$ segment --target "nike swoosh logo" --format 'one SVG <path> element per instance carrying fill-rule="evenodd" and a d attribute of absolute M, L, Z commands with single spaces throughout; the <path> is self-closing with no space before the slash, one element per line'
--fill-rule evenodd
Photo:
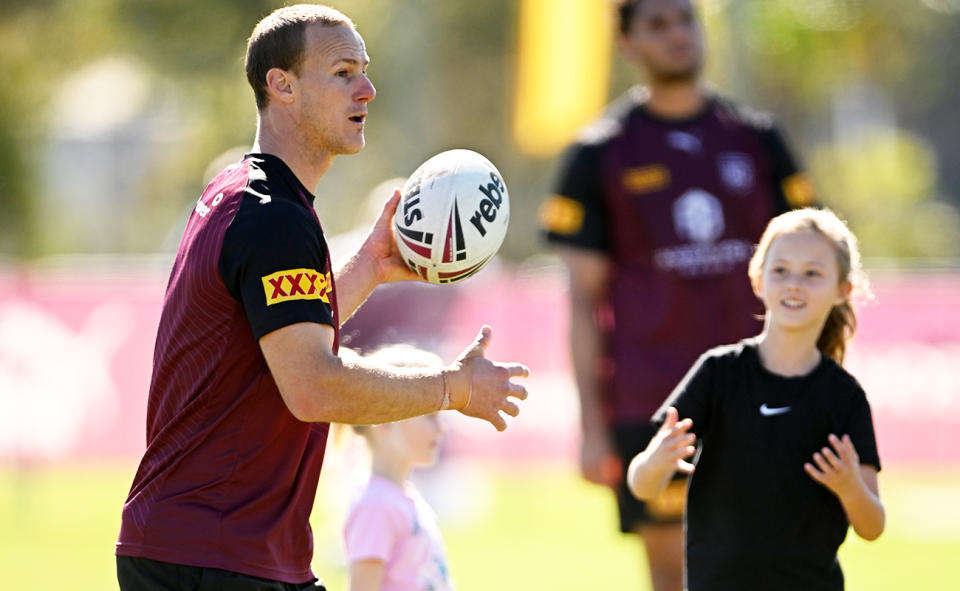
<path fill-rule="evenodd" d="M 782 414 L 790 411 L 792 407 L 788 406 L 780 407 L 775 407 L 771 408 L 765 403 L 763 403 L 760 408 L 761 415 L 766 416 L 772 416 Z"/>

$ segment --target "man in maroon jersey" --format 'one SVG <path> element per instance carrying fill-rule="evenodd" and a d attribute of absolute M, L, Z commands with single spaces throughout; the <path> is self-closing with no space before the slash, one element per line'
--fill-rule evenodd
<path fill-rule="evenodd" d="M 582 412 L 581 470 L 587 479 L 616 489 L 623 532 L 638 532 L 643 540 L 655 591 L 678 590 L 682 585 L 682 520 L 684 481 L 675 482 L 661 499 L 645 504 L 635 500 L 626 488 L 623 473 L 631 457 L 644 448 L 654 432 L 648 420 L 699 355 L 708 349 L 756 333 L 761 328 L 754 315 L 761 312 L 747 280 L 747 261 L 769 218 L 791 207 L 810 203 L 813 192 L 769 118 L 710 94 L 701 80 L 702 40 L 700 27 L 690 0 L 624 0 L 619 5 L 620 47 L 625 57 L 645 71 L 647 86 L 630 89 L 568 151 L 556 191 L 541 208 L 542 222 L 569 271 L 571 300 L 571 348 Z"/>
<path fill-rule="evenodd" d="M 124 507 L 117 546 L 118 578 L 122 589 L 293 589 L 321 587 L 310 568 L 313 547 L 309 519 L 324 453 L 329 421 L 357 424 L 381 423 L 450 408 L 488 421 L 501 431 L 506 425 L 500 411 L 516 416 L 520 409 L 507 397 L 525 398 L 526 390 L 509 379 L 528 374 L 524 365 L 494 363 L 482 357 L 491 335 L 487 326 L 458 360 L 440 371 L 400 372 L 359 359 L 346 361 L 337 356 L 339 327 L 379 283 L 416 278 L 396 253 L 391 221 L 400 196 L 395 191 L 363 246 L 334 274 L 311 192 L 337 155 L 356 153 L 364 146 L 364 121 L 375 90 L 366 75 L 368 60 L 363 41 L 347 16 L 325 6 L 299 5 L 276 10 L 257 25 L 248 43 L 246 70 L 258 107 L 258 129 L 252 152 L 220 173 L 204 191 L 189 219 L 170 275 L 157 337 L 147 419 L 147 446 Z"/>

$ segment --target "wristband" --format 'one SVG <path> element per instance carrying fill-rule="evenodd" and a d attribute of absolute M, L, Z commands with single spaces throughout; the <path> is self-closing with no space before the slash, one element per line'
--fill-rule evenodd
<path fill-rule="evenodd" d="M 447 388 L 446 372 L 441 372 L 442 384 L 442 396 L 440 408 L 439 410 L 447 410 L 450 408 L 451 402 L 450 394 Z"/>
<path fill-rule="evenodd" d="M 472 380 L 468 379 L 467 390 L 465 398 L 461 404 L 453 398 L 455 393 L 448 388 L 447 373 L 452 369 L 446 369 L 441 371 L 441 375 L 443 379 L 443 398 L 441 404 L 440 410 L 444 410 L 453 409 L 463 411 L 470 403 L 472 395 Z M 453 406 L 454 402 L 458 402 L 456 407 Z"/>

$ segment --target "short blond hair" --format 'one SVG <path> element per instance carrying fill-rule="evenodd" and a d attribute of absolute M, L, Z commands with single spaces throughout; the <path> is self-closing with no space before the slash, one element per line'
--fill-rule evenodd
<path fill-rule="evenodd" d="M 345 25 L 355 28 L 353 23 L 346 15 L 331 7 L 314 4 L 298 4 L 280 8 L 272 12 L 261 20 L 255 27 L 248 41 L 245 63 L 246 76 L 254 92 L 258 111 L 262 111 L 268 103 L 266 75 L 270 69 L 275 68 L 291 71 L 298 75 L 303 58 L 307 26 L 317 24 L 326 27 Z"/>

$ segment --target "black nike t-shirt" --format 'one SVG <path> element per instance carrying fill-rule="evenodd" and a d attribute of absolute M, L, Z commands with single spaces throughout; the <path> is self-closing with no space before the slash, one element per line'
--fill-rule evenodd
<path fill-rule="evenodd" d="M 688 591 L 762 589 L 815 591 L 843 589 L 843 576 L 836 555 L 850 525 L 837 496 L 807 475 L 803 467 L 821 447 L 828 446 L 828 434 L 850 435 L 862 463 L 881 468 L 869 404 L 859 382 L 826 355 L 815 369 L 802 377 L 785 377 L 768 371 L 761 363 L 754 338 L 711 350 L 702 356 L 655 415 L 654 422 L 662 425 L 668 405 L 677 407 L 680 418 L 691 418 L 697 439 L 696 469 L 689 482 L 685 535 Z"/>

